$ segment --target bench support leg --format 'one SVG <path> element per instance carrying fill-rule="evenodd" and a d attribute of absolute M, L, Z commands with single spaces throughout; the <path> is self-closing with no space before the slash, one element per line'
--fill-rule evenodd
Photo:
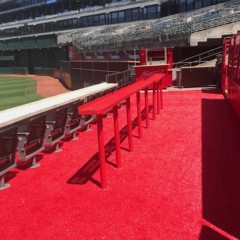
<path fill-rule="evenodd" d="M 2 175 L 0 178 L 0 191 L 6 189 L 10 187 L 10 184 L 6 184 L 5 181 L 4 177 Z"/>
<path fill-rule="evenodd" d="M 133 144 L 132 129 L 131 114 L 131 107 L 130 98 L 129 96 L 126 100 L 127 117 L 128 133 L 129 147 L 129 151 L 132 152 L 133 150 Z"/>
<path fill-rule="evenodd" d="M 146 88 L 145 91 L 145 107 L 146 121 L 146 128 L 150 127 L 149 126 L 149 110 L 148 95 L 148 88 Z"/>
<path fill-rule="evenodd" d="M 142 137 L 142 133 L 141 120 L 141 107 L 140 96 L 140 92 L 138 92 L 136 93 L 137 101 L 137 112 L 138 128 L 138 133 L 140 139 Z"/>
<path fill-rule="evenodd" d="M 159 82 L 155 85 L 157 85 L 157 114 L 161 113 L 160 112 L 160 83 Z"/>
<path fill-rule="evenodd" d="M 154 83 L 153 88 L 153 106 L 152 119 L 155 120 L 156 108 L 156 83 Z"/>
<path fill-rule="evenodd" d="M 97 122 L 98 138 L 99 156 L 100 168 L 101 186 L 101 188 L 105 189 L 107 188 L 106 171 L 105 153 L 104 143 L 103 126 L 103 119 L 102 115 L 97 115 Z"/>
<path fill-rule="evenodd" d="M 162 79 L 161 79 L 159 84 L 160 90 L 160 99 L 161 105 L 161 109 L 163 109 L 163 98 L 162 85 Z"/>
<path fill-rule="evenodd" d="M 121 160 L 120 145 L 120 140 L 119 127 L 118 110 L 118 106 L 115 106 L 113 109 L 114 124 L 115 140 L 116 157 L 117 168 L 121 168 L 122 166 Z"/>

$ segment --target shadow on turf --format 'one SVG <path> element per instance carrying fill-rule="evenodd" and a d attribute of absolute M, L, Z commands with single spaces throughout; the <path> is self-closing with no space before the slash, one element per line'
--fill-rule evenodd
<path fill-rule="evenodd" d="M 17 166 L 16 168 L 20 170 L 26 170 L 30 168 L 31 168 L 32 164 L 33 157 L 25 161 L 19 161 L 17 162 Z M 37 156 L 36 154 L 36 162 L 38 163 L 43 159 L 43 155 L 42 154 L 38 154 Z"/>
<path fill-rule="evenodd" d="M 4 178 L 6 183 L 12 179 L 15 178 L 18 173 L 17 171 L 11 171 L 7 172 L 4 176 Z"/>
<path fill-rule="evenodd" d="M 102 185 L 101 184 L 100 182 L 92 177 L 99 167 L 99 164 L 98 153 L 95 153 L 84 165 L 66 182 L 69 184 L 74 184 L 81 185 L 85 184 L 89 181 L 90 181 L 98 186 Z M 106 162 L 110 165 L 116 167 L 116 163 L 113 162 L 109 160 L 110 155 L 115 151 L 115 139 L 114 137 L 106 144 L 105 145 L 105 152 Z M 120 134 L 120 142 L 122 143 L 127 137 L 128 136 L 127 125 L 121 129 Z M 134 129 L 137 125 L 137 118 L 135 118 L 132 123 L 132 128 Z M 145 113 L 145 109 L 143 109 L 141 113 L 142 117 L 141 115 L 142 120 L 144 120 L 146 116 Z M 121 147 L 123 149 L 128 151 L 128 149 Z"/>
<path fill-rule="evenodd" d="M 96 180 L 92 177 L 99 167 L 99 164 L 98 153 L 95 153 L 89 160 L 66 182 L 69 184 L 76 184 L 81 185 L 86 184 L 89 180 L 98 186 L 100 186 L 100 182 Z M 112 153 L 113 152 L 115 151 L 115 140 L 113 137 L 105 146 L 105 152 L 106 162 L 111 165 L 115 167 L 116 167 L 116 163 L 112 162 L 108 159 Z M 125 126 L 120 132 L 120 141 L 122 142 L 127 136 L 127 126 Z"/>

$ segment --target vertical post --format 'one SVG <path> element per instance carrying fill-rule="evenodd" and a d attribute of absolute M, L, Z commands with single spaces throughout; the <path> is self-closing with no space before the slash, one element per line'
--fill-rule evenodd
<path fill-rule="evenodd" d="M 169 86 L 173 85 L 172 84 L 172 76 L 173 60 L 173 48 L 167 48 L 167 70 L 170 70 L 171 68 L 171 71 L 167 71 L 167 76 L 165 78 L 164 83 L 164 87 Z"/>
<path fill-rule="evenodd" d="M 121 168 L 122 164 L 121 163 L 120 144 L 120 140 L 119 127 L 118 110 L 118 106 L 115 106 L 113 109 L 114 124 L 115 140 L 116 157 L 117 168 Z"/>
<path fill-rule="evenodd" d="M 101 114 L 99 115 L 97 115 L 97 122 L 98 138 L 99 156 L 100 168 L 101 186 L 101 188 L 105 189 L 107 188 L 106 173 L 105 153 L 104 144 L 103 126 L 103 118 Z"/>
<path fill-rule="evenodd" d="M 136 65 L 136 49 L 134 49 L 134 57 L 135 67 Z"/>
<path fill-rule="evenodd" d="M 156 83 L 154 83 L 153 86 L 153 102 L 152 106 L 153 104 L 153 109 L 152 116 L 153 120 L 155 120 L 156 108 Z"/>
<path fill-rule="evenodd" d="M 159 83 L 160 91 L 160 97 L 161 109 L 163 109 L 163 98 L 162 85 L 162 78 Z"/>
<path fill-rule="evenodd" d="M 149 126 L 149 111 L 148 96 L 148 88 L 145 88 L 145 105 L 146 119 L 146 128 L 150 127 Z"/>
<path fill-rule="evenodd" d="M 128 133 L 129 147 L 129 151 L 132 152 L 133 150 L 133 146 L 132 131 L 131 113 L 131 107 L 130 98 L 129 96 L 126 100 L 127 117 Z"/>
<path fill-rule="evenodd" d="M 230 43 L 230 40 L 228 39 L 226 39 L 223 44 L 222 54 L 222 58 L 221 73 L 222 71 L 221 78 L 221 87 L 223 91 L 224 94 L 227 94 L 228 86 L 227 68 L 227 63 L 226 59 L 227 57 L 227 53 L 228 47 Z"/>
<path fill-rule="evenodd" d="M 161 113 L 160 112 L 160 84 L 158 81 L 156 85 L 157 87 L 157 114 Z"/>
<path fill-rule="evenodd" d="M 141 49 L 139 50 L 140 60 L 140 65 L 146 65 L 147 63 L 147 50 L 145 49 Z"/>
<path fill-rule="evenodd" d="M 140 139 L 142 137 L 142 133 L 141 120 L 141 105 L 140 98 L 140 94 L 139 90 L 136 94 L 137 102 L 137 112 L 138 128 L 138 133 Z"/>

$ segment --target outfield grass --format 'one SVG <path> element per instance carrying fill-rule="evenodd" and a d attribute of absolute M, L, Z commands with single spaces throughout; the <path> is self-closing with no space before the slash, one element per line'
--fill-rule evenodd
<path fill-rule="evenodd" d="M 0 76 L 0 111 L 17 106 L 36 101 L 43 98 L 37 94 L 37 82 L 34 80 L 30 78 L 24 77 Z"/>

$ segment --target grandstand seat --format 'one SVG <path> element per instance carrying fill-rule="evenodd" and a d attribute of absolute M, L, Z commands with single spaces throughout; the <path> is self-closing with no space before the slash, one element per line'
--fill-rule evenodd
<path fill-rule="evenodd" d="M 19 156 L 19 160 L 22 161 L 26 161 L 31 158 L 33 157 L 32 166 L 32 167 L 36 167 L 40 165 L 36 163 L 36 154 L 44 149 L 43 140 L 44 142 L 44 135 L 46 128 L 46 115 L 41 115 L 30 119 L 29 122 L 22 125 L 18 128 L 18 133 L 17 131 L 18 138 L 18 142 L 17 151 Z"/>
<path fill-rule="evenodd" d="M 82 127 L 84 125 L 85 121 L 84 117 L 78 114 L 78 107 L 82 105 L 84 102 L 84 100 L 81 100 L 74 103 L 69 107 L 68 106 L 67 115 L 67 119 L 64 132 L 65 132 L 65 135 L 68 135 L 73 134 L 73 139 L 76 139 L 76 134 L 75 136 L 76 131 Z"/>
<path fill-rule="evenodd" d="M 8 185 L 10 184 L 5 184 L 5 180 L 3 175 L 16 166 L 15 155 L 16 150 L 17 146 L 17 126 L 13 126 L 11 127 L 0 131 L 0 190 L 4 189 L 10 186 Z"/>
<path fill-rule="evenodd" d="M 87 96 L 86 101 L 87 102 L 89 102 L 95 100 L 97 98 L 97 94 L 95 94 Z"/>
<path fill-rule="evenodd" d="M 48 146 L 53 146 L 56 144 L 55 152 L 56 151 L 60 151 L 59 148 L 59 144 L 58 144 L 61 139 L 64 138 L 65 134 L 65 128 L 67 120 L 67 113 L 68 107 L 66 106 L 64 106 L 51 113 L 47 115 L 46 125 L 45 140 L 45 145 Z"/>

